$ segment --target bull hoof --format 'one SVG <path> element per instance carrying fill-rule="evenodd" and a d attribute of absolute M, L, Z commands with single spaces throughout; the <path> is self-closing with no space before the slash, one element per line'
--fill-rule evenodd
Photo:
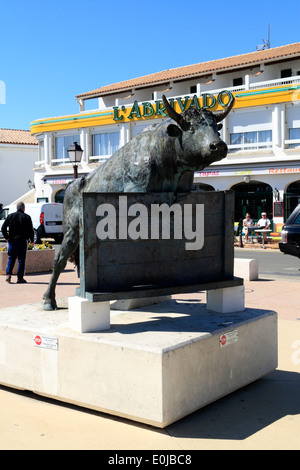
<path fill-rule="evenodd" d="M 54 301 L 48 300 L 46 300 L 43 305 L 43 309 L 46 311 L 52 311 L 57 309 L 57 305 L 55 299 Z"/>

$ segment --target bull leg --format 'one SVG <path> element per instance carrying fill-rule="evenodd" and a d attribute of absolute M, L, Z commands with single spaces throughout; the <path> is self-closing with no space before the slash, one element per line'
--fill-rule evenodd
<path fill-rule="evenodd" d="M 70 237 L 65 236 L 62 243 L 60 250 L 54 260 L 53 272 L 52 273 L 48 287 L 43 297 L 44 301 L 43 309 L 49 311 L 56 310 L 57 306 L 55 298 L 55 290 L 57 281 L 59 276 L 64 269 L 67 263 L 68 258 L 72 255 L 76 249 L 78 245 L 78 239 L 74 240 L 74 237 Z"/>

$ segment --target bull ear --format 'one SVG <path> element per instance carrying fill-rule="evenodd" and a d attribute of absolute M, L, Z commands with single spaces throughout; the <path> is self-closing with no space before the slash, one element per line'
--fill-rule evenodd
<path fill-rule="evenodd" d="M 174 124 L 169 124 L 167 128 L 167 134 L 171 137 L 180 137 L 182 136 L 182 132 L 180 128 Z"/>

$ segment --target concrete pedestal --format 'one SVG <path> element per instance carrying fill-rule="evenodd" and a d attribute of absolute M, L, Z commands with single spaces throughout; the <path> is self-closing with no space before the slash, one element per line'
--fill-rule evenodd
<path fill-rule="evenodd" d="M 259 279 L 259 269 L 258 260 L 254 259 L 249 259 L 235 258 L 234 261 L 234 275 L 241 278 L 245 280 L 254 281 Z"/>
<path fill-rule="evenodd" d="M 240 285 L 242 286 L 238 286 L 221 289 L 215 289 L 207 291 L 207 307 L 209 311 L 221 313 L 227 313 L 240 312 L 244 310 L 244 300 L 245 296 L 244 294 L 245 290 L 244 285 Z"/>
<path fill-rule="evenodd" d="M 74 297 L 70 297 L 68 301 L 69 313 L 69 325 L 71 329 L 80 333 L 88 333 L 98 331 L 106 330 L 110 328 L 110 301 L 102 302 L 90 302 L 89 300 L 76 296 Z"/>
<path fill-rule="evenodd" d="M 134 311 L 115 311 L 110 314 L 110 330 L 84 334 L 71 330 L 68 321 L 68 302 L 54 313 L 44 311 L 41 303 L 0 309 L 0 383 L 6 386 L 29 390 L 41 395 L 162 428 L 261 377 L 277 367 L 277 314 L 271 311 L 246 308 L 243 312 L 227 313 L 212 313 L 207 310 L 206 305 L 195 300 L 191 293 L 190 300 L 173 300 Z"/>

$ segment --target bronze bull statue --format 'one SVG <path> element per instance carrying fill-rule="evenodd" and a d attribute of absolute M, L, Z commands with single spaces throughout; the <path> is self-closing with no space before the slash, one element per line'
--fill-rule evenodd
<path fill-rule="evenodd" d="M 171 192 L 175 194 L 181 192 L 190 192 L 192 188 L 194 171 L 200 171 L 214 162 L 225 158 L 228 150 L 226 143 L 221 140 L 218 130 L 222 127 L 220 123 L 229 113 L 234 103 L 234 97 L 220 114 L 215 114 L 206 109 L 190 108 L 179 115 L 172 107 L 163 95 L 162 98 L 169 117 L 162 123 L 149 127 L 139 134 L 116 152 L 104 163 L 87 176 L 74 180 L 65 190 L 63 223 L 64 227 L 64 235 L 60 250 L 55 259 L 52 275 L 47 289 L 44 295 L 44 310 L 56 310 L 55 289 L 59 275 L 65 268 L 68 258 L 77 250 L 79 243 L 79 220 L 80 202 L 83 192 L 125 193 L 130 192 Z"/>

